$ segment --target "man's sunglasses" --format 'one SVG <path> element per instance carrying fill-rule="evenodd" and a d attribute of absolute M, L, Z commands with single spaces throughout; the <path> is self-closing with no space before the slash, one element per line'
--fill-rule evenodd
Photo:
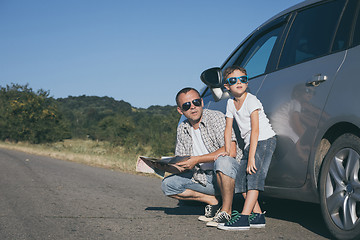
<path fill-rule="evenodd" d="M 248 81 L 248 76 L 246 75 L 238 77 L 231 77 L 227 79 L 226 78 L 226 83 L 230 84 L 228 85 L 233 85 L 237 83 L 238 80 L 240 80 L 240 82 L 246 84 Z"/>
<path fill-rule="evenodd" d="M 187 102 L 182 105 L 182 110 L 186 111 L 190 109 L 191 107 L 191 103 L 195 106 L 197 107 L 201 106 L 201 98 L 197 99 L 192 100 L 192 102 L 188 102 Z"/>

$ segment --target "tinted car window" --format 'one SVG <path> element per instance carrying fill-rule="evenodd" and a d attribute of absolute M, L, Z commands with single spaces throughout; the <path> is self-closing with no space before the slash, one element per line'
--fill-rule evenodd
<path fill-rule="evenodd" d="M 351 32 L 353 24 L 356 7 L 358 4 L 358 0 L 350 0 L 347 5 L 345 10 L 342 15 L 342 16 L 334 41 L 332 49 L 332 52 L 344 50 L 349 47 L 349 43 L 351 35 Z"/>
<path fill-rule="evenodd" d="M 282 34 L 286 22 L 289 17 L 286 15 L 275 20 L 264 26 L 259 30 L 244 43 L 241 46 L 232 56 L 223 67 L 223 69 L 232 65 L 238 65 L 246 68 L 250 78 L 266 73 L 268 66 L 276 45 Z"/>
<path fill-rule="evenodd" d="M 298 12 L 291 28 L 289 34 L 285 43 L 279 65 L 280 68 L 296 64 L 329 53 L 332 42 L 334 38 L 334 34 L 338 25 L 338 20 L 342 11 L 345 1 L 332 1 L 316 6 Z"/>
<path fill-rule="evenodd" d="M 357 14 L 357 18 L 355 28 L 354 35 L 353 46 L 359 45 L 360 43 L 360 9 L 359 9 L 360 7 L 358 6 Z"/>
<path fill-rule="evenodd" d="M 239 65 L 245 67 L 250 74 L 250 78 L 265 73 L 266 68 L 272 51 L 280 32 L 281 28 L 277 28 L 267 33 L 262 36 L 256 41 L 253 44 L 243 60 Z"/>

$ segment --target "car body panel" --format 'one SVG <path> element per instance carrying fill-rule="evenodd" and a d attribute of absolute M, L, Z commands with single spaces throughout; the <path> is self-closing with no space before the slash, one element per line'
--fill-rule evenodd
<path fill-rule="evenodd" d="M 278 148 L 271 163 L 265 185 L 284 187 L 301 187 L 305 183 L 308 165 L 308 157 L 314 141 L 317 127 L 329 92 L 332 86 L 336 73 L 344 58 L 345 52 L 338 53 L 319 58 L 268 74 L 257 95 L 262 103 L 274 130 L 278 136 Z M 292 112 L 289 105 L 296 104 L 301 108 L 300 117 L 303 123 L 299 130 L 295 130 L 296 126 L 291 125 Z M 314 76 L 320 74 L 328 79 L 317 86 L 307 86 L 307 83 L 313 81 Z M 322 114 L 325 118 L 326 113 Z"/>

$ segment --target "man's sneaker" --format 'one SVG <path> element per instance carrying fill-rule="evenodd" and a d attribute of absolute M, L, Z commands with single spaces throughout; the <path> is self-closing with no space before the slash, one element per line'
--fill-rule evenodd
<path fill-rule="evenodd" d="M 206 205 L 205 208 L 205 214 L 203 216 L 199 216 L 198 220 L 206 222 L 208 222 L 212 220 L 221 207 L 221 204 L 219 203 L 216 205 Z"/>
<path fill-rule="evenodd" d="M 216 227 L 221 223 L 225 223 L 229 221 L 231 217 L 229 214 L 224 211 L 219 211 L 216 215 L 212 220 L 213 221 L 207 222 L 206 226 L 212 227 Z"/>
<path fill-rule="evenodd" d="M 243 215 L 238 212 L 234 210 L 232 213 L 231 219 L 227 222 L 224 224 L 220 224 L 216 227 L 219 229 L 226 230 L 231 230 L 235 231 L 242 230 L 250 230 L 249 217 L 248 215 Z"/>
<path fill-rule="evenodd" d="M 267 212 L 262 212 L 264 213 L 252 213 L 249 217 L 249 221 L 251 229 L 252 228 L 264 228 L 266 224 L 265 219 L 265 213 Z"/>

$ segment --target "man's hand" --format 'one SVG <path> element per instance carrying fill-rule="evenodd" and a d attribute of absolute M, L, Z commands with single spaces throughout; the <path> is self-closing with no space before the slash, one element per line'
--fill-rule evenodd
<path fill-rule="evenodd" d="M 182 167 L 178 166 L 174 164 L 164 165 L 165 164 L 155 163 L 153 162 L 152 164 L 155 168 L 168 172 L 176 174 L 178 173 L 185 172 L 183 171 L 187 170 Z"/>
<path fill-rule="evenodd" d="M 178 165 L 177 166 L 184 169 L 187 170 L 193 169 L 198 162 L 197 158 L 194 156 L 191 157 L 187 160 L 179 162 L 174 165 Z"/>
<path fill-rule="evenodd" d="M 219 158 L 217 157 L 224 156 L 229 156 L 231 155 L 227 152 L 223 152 L 219 153 L 219 154 L 215 156 L 214 160 L 217 160 Z"/>
<path fill-rule="evenodd" d="M 247 169 L 246 170 L 248 174 L 253 175 L 251 174 L 256 173 L 257 169 L 255 163 L 255 158 L 249 158 L 248 161 Z"/>

